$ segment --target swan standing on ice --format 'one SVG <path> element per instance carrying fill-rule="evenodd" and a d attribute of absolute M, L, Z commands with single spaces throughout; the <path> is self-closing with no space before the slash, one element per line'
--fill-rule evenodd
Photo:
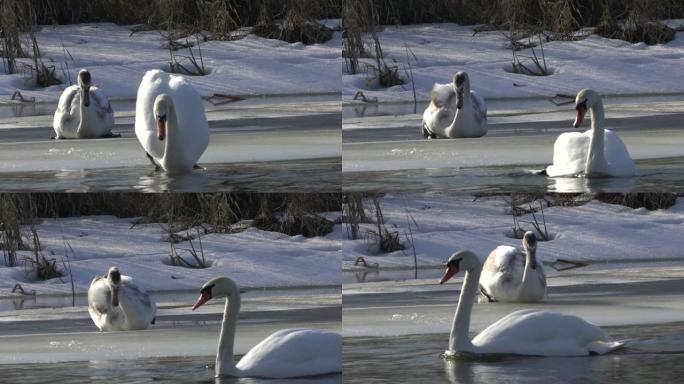
<path fill-rule="evenodd" d="M 634 163 L 621 139 L 613 132 L 604 128 L 604 109 L 600 95 L 595 91 L 588 89 L 583 89 L 577 94 L 575 103 L 577 114 L 573 127 L 577 128 L 581 126 L 587 110 L 591 110 L 592 120 L 591 124 L 592 128 L 584 133 L 570 132 L 561 134 L 557 139 L 554 145 L 553 164 L 546 168 L 547 176 L 571 176 L 600 177 L 622 177 L 633 176 L 635 172 Z"/>
<path fill-rule="evenodd" d="M 240 292 L 235 282 L 225 277 L 219 277 L 208 281 L 201 289 L 201 295 L 192 308 L 194 310 L 211 299 L 226 297 L 226 302 L 219 340 L 215 371 L 217 376 L 279 378 L 287 378 L 320 375 L 341 372 L 342 356 L 342 342 L 341 335 L 328 331 L 309 329 L 286 329 L 275 332 L 254 347 L 235 365 L 233 351 L 236 325 L 240 308 Z"/>
<path fill-rule="evenodd" d="M 98 276 L 93 279 L 88 291 L 88 311 L 96 326 L 102 331 L 142 330 L 155 323 L 156 306 L 144 289 L 136 285 L 131 277 L 121 275 L 118 267 L 111 267 L 105 277 Z"/>
<path fill-rule="evenodd" d="M 580 356 L 592 354 L 604 354 L 622 346 L 622 343 L 611 341 L 606 333 L 598 327 L 576 316 L 550 311 L 527 309 L 513 312 L 490 325 L 471 340 L 468 333 L 473 302 L 477 293 L 482 264 L 478 257 L 470 251 L 461 251 L 452 255 L 448 261 L 446 271 L 440 282 L 442 285 L 461 269 L 465 270 L 465 276 L 449 339 L 449 349 L 444 353 L 445 357 L 453 357 L 461 353 L 530 355 L 537 356 Z"/>
<path fill-rule="evenodd" d="M 479 280 L 481 293 L 488 298 L 490 302 L 496 301 L 509 302 L 533 302 L 542 300 L 546 294 L 546 277 L 542 264 L 537 262 L 536 257 L 537 240 L 533 232 L 527 231 L 522 239 L 524 253 L 514 247 L 508 246 L 499 246 L 490 253 L 484 264 L 482 274 Z"/>
<path fill-rule="evenodd" d="M 434 84 L 431 94 L 431 102 L 423 113 L 422 132 L 425 138 L 474 138 L 484 136 L 487 132 L 487 109 L 484 99 L 474 91 L 470 90 L 470 82 L 467 73 L 459 72 L 454 76 L 453 84 Z"/>
<path fill-rule="evenodd" d="M 67 87 L 61 95 L 53 121 L 53 127 L 56 134 L 55 139 L 86 139 L 112 136 L 111 131 L 114 125 L 114 117 L 112 108 L 106 95 L 97 87 L 91 85 L 91 74 L 87 69 L 81 69 L 78 74 L 78 84 Z"/>
<path fill-rule="evenodd" d="M 189 173 L 193 168 L 198 168 L 197 162 L 207 148 L 209 141 L 209 129 L 201 97 L 183 77 L 171 75 L 160 70 L 150 70 L 144 76 L 139 87 L 137 97 L 135 127 L 136 135 L 146 152 L 148 157 L 157 169 L 162 168 L 168 173 L 173 174 Z"/>

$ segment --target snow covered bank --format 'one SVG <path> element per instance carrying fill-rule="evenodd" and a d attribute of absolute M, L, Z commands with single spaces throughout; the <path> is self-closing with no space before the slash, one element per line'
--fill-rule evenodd
<path fill-rule="evenodd" d="M 44 63 L 55 66 L 57 74 L 65 84 L 41 89 L 31 89 L 22 78 L 22 74 L 0 75 L 0 102 L 8 100 L 15 90 L 20 90 L 25 98 L 33 98 L 37 101 L 56 101 L 64 88 L 76 80 L 76 74 L 80 68 L 88 68 L 93 76 L 93 82 L 101 87 L 110 98 L 121 99 L 135 99 L 140 80 L 147 70 L 168 68 L 170 58 L 165 39 L 159 31 L 145 31 L 132 34 L 129 26 L 119 26 L 109 23 L 93 23 L 72 25 L 44 26 L 36 33 Z M 340 91 L 339 71 L 341 38 L 339 32 L 335 32 L 333 39 L 323 44 L 307 46 L 301 43 L 290 44 L 279 40 L 265 39 L 251 34 L 238 41 L 210 41 L 201 43 L 201 51 L 205 67 L 211 72 L 206 76 L 198 77 L 188 76 L 189 80 L 204 97 L 218 93 L 232 95 L 263 95 L 332 93 Z M 175 52 L 178 56 L 191 56 L 186 48 Z M 199 50 L 196 46 L 192 51 L 199 61 Z M 31 59 L 18 59 L 18 63 L 31 63 Z"/>
<path fill-rule="evenodd" d="M 328 286 L 341 284 L 340 271 L 341 249 L 338 229 L 325 237 L 308 238 L 250 228 L 237 234 L 208 234 L 201 237 L 202 248 L 209 267 L 205 269 L 192 269 L 169 265 L 170 244 L 164 239 L 168 236 L 163 226 L 157 223 L 132 225 L 132 219 L 122 219 L 110 216 L 92 216 L 75 218 L 47 219 L 36 228 L 44 254 L 48 259 L 55 258 L 61 271 L 66 261 L 64 240 L 73 248 L 75 255 L 69 254 L 76 292 L 85 292 L 94 276 L 104 274 L 110 266 L 117 265 L 123 274 L 132 276 L 146 289 L 155 291 L 176 290 L 195 290 L 210 278 L 222 275 L 228 276 L 244 287 Z M 25 291 L 30 292 L 34 290 L 39 294 L 66 294 L 72 292 L 68 275 L 43 282 L 26 276 L 24 266 L 6 267 L 3 263 L 0 267 L 0 295 L 7 296 L 14 285 L 19 282 Z M 185 241 L 174 245 L 178 253 L 187 260 L 192 260 L 190 243 Z M 32 257 L 31 251 L 21 251 L 17 258 Z M 199 240 L 195 239 L 192 244 L 199 253 Z M 187 231 L 195 235 L 196 231 Z"/>
<path fill-rule="evenodd" d="M 368 263 L 378 263 L 380 268 L 395 268 L 410 267 L 414 265 L 413 249 L 406 239 L 412 232 L 418 264 L 422 266 L 440 266 L 454 252 L 461 249 L 470 249 L 483 258 L 499 244 L 521 247 L 521 241 L 510 237 L 513 223 L 509 204 L 501 197 L 483 197 L 475 200 L 472 196 L 432 193 L 402 195 L 387 195 L 379 200 L 387 229 L 391 232 L 396 231 L 408 249 L 384 255 L 380 254 L 365 240 L 343 240 L 343 269 L 354 269 L 354 262 L 358 256 L 363 256 Z M 623 260 L 643 260 L 684 259 L 684 204 L 680 199 L 676 205 L 666 210 L 649 211 L 643 208 L 635 209 L 593 201 L 579 207 L 557 207 L 544 208 L 547 229 L 553 240 L 538 243 L 537 257 L 547 263 L 560 259 L 600 262 Z M 362 224 L 361 233 L 378 229 L 372 224 Z M 531 214 L 516 218 L 523 221 L 532 221 Z M 521 224 L 524 230 L 532 229 L 530 225 Z M 538 221 L 541 215 L 537 213 Z"/>
<path fill-rule="evenodd" d="M 545 77 L 529 76 L 510 72 L 512 57 L 511 50 L 505 47 L 509 40 L 500 31 L 474 32 L 472 26 L 461 26 L 454 24 L 425 24 L 406 26 L 387 26 L 379 35 L 386 62 L 398 67 L 400 75 L 408 80 L 406 84 L 384 89 L 373 83 L 368 84 L 364 72 L 354 75 L 343 73 L 343 100 L 350 101 L 359 89 L 369 98 L 376 98 L 381 102 L 402 102 L 414 100 L 411 82 L 408 78 L 409 60 L 418 100 L 428 102 L 433 83 L 449 83 L 456 71 L 467 71 L 470 77 L 472 87 L 486 98 L 512 98 L 549 97 L 558 93 L 573 94 L 582 88 L 590 87 L 605 95 L 684 93 L 684 83 L 672 80 L 679 77 L 684 63 L 684 33 L 678 32 L 673 41 L 662 45 L 649 46 L 643 43 L 632 44 L 621 40 L 609 39 L 594 35 L 580 41 L 555 41 L 542 44 L 547 64 L 554 74 Z M 531 49 L 517 52 L 522 55 L 531 56 Z M 372 64 L 374 59 L 360 59 L 362 64 Z M 674 19 L 670 24 L 682 22 Z M 534 49 L 540 56 L 540 48 Z"/>

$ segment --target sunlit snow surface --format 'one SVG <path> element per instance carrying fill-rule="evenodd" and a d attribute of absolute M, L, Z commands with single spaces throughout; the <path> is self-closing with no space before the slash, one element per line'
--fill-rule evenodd
<path fill-rule="evenodd" d="M 362 72 L 352 75 L 343 71 L 343 93 L 345 102 L 351 101 L 358 90 L 362 90 L 367 98 L 377 98 L 380 102 L 413 101 L 413 85 L 416 90 L 418 101 L 427 102 L 433 83 L 449 83 L 457 71 L 468 71 L 472 88 L 485 98 L 537 97 L 541 96 L 550 97 L 556 94 L 575 94 L 579 89 L 590 87 L 603 94 L 656 94 L 684 92 L 684 83 L 672 80 L 680 76 L 682 58 L 684 54 L 684 33 L 678 31 L 674 40 L 666 44 L 650 46 L 643 43 L 633 44 L 625 41 L 608 39 L 593 34 L 581 41 L 560 41 L 544 42 L 543 47 L 547 65 L 554 73 L 544 77 L 528 76 L 509 72 L 512 58 L 511 50 L 506 47 L 510 40 L 499 30 L 474 33 L 473 26 L 462 26 L 446 23 L 403 26 L 386 26 L 378 34 L 386 62 L 398 66 L 400 75 L 408 77 L 410 59 L 410 73 L 412 77 L 406 84 L 384 89 L 378 87 L 376 82 L 366 80 L 368 75 Z M 531 49 L 518 52 L 525 56 L 532 56 Z M 374 65 L 374 59 L 368 58 L 360 61 Z M 684 20 L 673 20 L 672 26 L 680 25 Z M 537 47 L 535 51 L 539 55 L 541 50 Z"/>
<path fill-rule="evenodd" d="M 216 93 L 228 95 L 255 95 L 337 93 L 340 89 L 339 75 L 341 35 L 336 31 L 332 40 L 325 43 L 306 46 L 301 43 L 291 43 L 249 35 L 237 41 L 209 41 L 201 43 L 202 60 L 209 74 L 205 76 L 189 77 L 189 81 L 202 96 L 210 96 Z M 154 30 L 131 33 L 131 26 L 120 26 L 110 23 L 91 23 L 72 25 L 44 26 L 35 34 L 44 60 L 55 66 L 56 72 L 65 84 L 74 83 L 78 71 L 85 67 L 91 72 L 93 80 L 111 99 L 133 99 L 142 77 L 147 70 L 168 68 L 169 52 L 164 34 Z M 0 77 L 0 94 L 9 98 L 15 90 L 19 89 L 25 98 L 34 98 L 38 101 L 56 101 L 66 85 L 56 85 L 45 89 L 34 89 L 22 79 L 22 74 Z M 186 48 L 174 52 L 180 56 L 191 56 Z M 199 57 L 199 49 L 195 46 L 192 53 Z M 32 63 L 31 59 L 19 59 L 18 62 Z M 195 38 L 189 37 L 189 42 L 196 44 Z"/>
<path fill-rule="evenodd" d="M 185 260 L 194 260 L 190 253 L 193 246 L 198 253 L 200 240 L 208 269 L 195 269 L 169 265 L 170 249 L 166 227 L 158 223 L 136 224 L 134 219 L 123 219 L 110 216 L 91 216 L 70 218 L 46 219 L 36 227 L 43 253 L 47 256 L 55 258 L 60 266 L 68 262 L 72 272 L 76 292 L 85 293 L 94 276 L 104 274 L 112 264 L 118 266 L 123 274 L 133 276 L 144 289 L 155 291 L 184 290 L 197 291 L 210 278 L 222 275 L 231 277 L 242 287 L 261 287 L 334 286 L 340 284 L 341 246 L 339 240 L 340 228 L 325 237 L 306 238 L 300 235 L 290 236 L 281 233 L 265 231 L 251 227 L 239 233 L 229 234 L 214 233 L 201 235 L 199 240 L 196 228 L 177 233 L 183 236 L 193 236 L 192 246 L 187 240 L 173 245 Z M 57 278 L 43 283 L 25 272 L 21 264 L 14 267 L 6 267 L 4 261 L 0 267 L 0 285 L 6 296 L 16 283 L 20 283 L 28 294 L 34 290 L 39 294 L 67 294 L 72 291 L 69 277 Z M 32 251 L 18 251 L 18 260 L 32 257 Z M 66 242 L 74 253 L 66 252 Z"/>

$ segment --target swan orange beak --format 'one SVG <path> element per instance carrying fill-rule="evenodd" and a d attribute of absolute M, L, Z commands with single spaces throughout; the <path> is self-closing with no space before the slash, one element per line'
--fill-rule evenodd
<path fill-rule="evenodd" d="M 455 274 L 459 272 L 459 269 L 457 265 L 450 265 L 445 272 L 440 281 L 439 284 L 443 284 L 452 278 Z"/>
<path fill-rule="evenodd" d="M 157 136 L 160 141 L 164 141 L 166 134 L 166 116 L 158 116 L 157 119 Z"/>
<path fill-rule="evenodd" d="M 203 291 L 200 296 L 195 303 L 192 308 L 193 311 L 211 299 L 211 296 L 208 291 Z"/>
<path fill-rule="evenodd" d="M 577 113 L 576 118 L 573 125 L 574 128 L 578 128 L 582 125 L 585 113 L 586 113 L 586 108 L 582 107 L 583 106 L 578 106 L 577 109 Z"/>

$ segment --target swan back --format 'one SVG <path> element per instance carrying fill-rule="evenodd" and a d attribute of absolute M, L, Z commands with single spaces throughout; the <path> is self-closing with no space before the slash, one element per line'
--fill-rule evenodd
<path fill-rule="evenodd" d="M 182 76 L 174 76 L 160 70 L 151 70 L 146 73 L 142 80 L 138 90 L 136 105 L 135 129 L 137 137 L 147 153 L 160 163 L 165 170 L 172 171 L 176 168 L 184 168 L 179 171 L 189 171 L 197 162 L 209 144 L 209 130 L 202 100 L 200 96 L 192 86 Z M 157 128 L 154 110 L 155 98 L 165 93 L 171 100 L 175 121 L 169 116 L 166 140 L 160 140 L 157 136 Z M 167 140 L 171 140 L 178 145 L 173 148 L 173 153 L 166 153 L 167 145 Z M 175 127 L 170 126 L 175 123 Z"/>
<path fill-rule="evenodd" d="M 472 340 L 476 353 L 532 355 L 541 356 L 581 356 L 593 353 L 601 354 L 611 351 L 622 344 L 612 342 L 606 333 L 598 327 L 576 316 L 550 311 L 527 309 L 514 312 L 502 318 L 485 329 Z"/>

